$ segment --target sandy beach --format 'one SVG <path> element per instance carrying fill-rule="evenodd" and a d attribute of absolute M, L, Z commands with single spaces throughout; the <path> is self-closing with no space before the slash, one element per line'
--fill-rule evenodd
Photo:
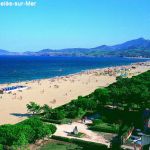
<path fill-rule="evenodd" d="M 26 104 L 27 104 L 32 101 L 33 101 L 41 105 L 47 104 L 53 108 L 64 104 L 69 102 L 74 99 L 75 99 L 79 96 L 84 96 L 89 94 L 99 87 L 105 87 L 112 83 L 116 81 L 116 76 L 123 75 L 121 76 L 127 77 L 131 77 L 139 74 L 148 70 L 150 70 L 150 62 L 146 62 L 142 63 L 139 63 L 133 64 L 126 66 L 121 66 L 99 69 L 89 70 L 71 75 L 52 78 L 39 80 L 7 84 L 2 84 L 0 85 L 0 89 L 5 87 L 9 87 L 17 85 L 21 85 L 30 87 L 29 89 L 20 91 L 16 91 L 9 93 L 0 94 L 0 124 L 14 124 L 23 120 L 26 118 L 27 114 Z"/>

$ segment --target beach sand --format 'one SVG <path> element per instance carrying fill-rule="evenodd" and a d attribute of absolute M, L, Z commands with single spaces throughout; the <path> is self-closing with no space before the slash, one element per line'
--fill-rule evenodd
<path fill-rule="evenodd" d="M 27 115 L 27 111 L 26 104 L 27 104 L 32 101 L 36 102 L 38 104 L 42 105 L 47 104 L 53 108 L 64 104 L 69 102 L 74 99 L 75 99 L 79 96 L 84 96 L 89 94 L 99 87 L 105 87 L 112 83 L 116 81 L 116 76 L 121 75 L 119 74 L 124 74 L 129 77 L 139 74 L 148 70 L 150 70 L 150 62 L 146 62 L 144 63 L 138 63 L 126 66 L 114 67 L 99 69 L 90 70 L 83 72 L 66 76 L 63 76 L 54 78 L 46 79 L 31 81 L 16 83 L 6 84 L 2 84 L 0 85 L 0 89 L 4 87 L 19 85 L 24 85 L 30 87 L 30 89 L 20 91 L 16 91 L 8 94 L 9 93 L 0 94 L 0 124 L 14 124 L 21 121 L 25 119 Z M 120 69 L 122 68 L 126 68 L 126 72 Z"/>

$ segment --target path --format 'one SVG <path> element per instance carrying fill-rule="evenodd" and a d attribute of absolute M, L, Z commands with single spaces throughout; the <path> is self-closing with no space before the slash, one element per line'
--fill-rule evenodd
<path fill-rule="evenodd" d="M 101 133 L 94 132 L 88 129 L 87 125 L 84 124 L 80 122 L 75 122 L 71 124 L 55 125 L 57 126 L 57 130 L 55 134 L 53 135 L 60 136 L 70 138 L 74 138 L 83 140 L 88 141 L 99 143 L 106 145 L 109 147 L 110 145 L 110 141 L 109 141 L 103 137 L 105 136 L 100 134 Z M 77 127 L 79 132 L 81 132 L 85 134 L 86 135 L 82 138 L 73 137 L 66 135 L 69 133 L 67 132 L 72 132 L 75 127 L 76 125 Z M 112 135 L 112 137 L 116 135 L 110 134 L 111 137 Z"/>

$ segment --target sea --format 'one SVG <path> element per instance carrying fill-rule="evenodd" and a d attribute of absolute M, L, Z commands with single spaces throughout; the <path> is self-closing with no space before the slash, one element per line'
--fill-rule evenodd
<path fill-rule="evenodd" d="M 16 82 L 33 80 L 46 78 L 50 78 L 58 76 L 62 76 L 80 72 L 86 70 L 99 68 L 110 67 L 114 66 L 127 65 L 132 63 L 148 61 L 145 59 L 132 58 L 112 57 L 64 57 L 38 56 L 0 56 L 0 84 Z"/>

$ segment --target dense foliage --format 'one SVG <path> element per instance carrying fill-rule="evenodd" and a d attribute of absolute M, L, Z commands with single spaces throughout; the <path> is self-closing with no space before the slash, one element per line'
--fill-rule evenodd
<path fill-rule="evenodd" d="M 54 109 L 52 109 L 47 105 L 45 105 L 39 108 L 40 107 L 36 104 L 30 103 L 27 107 L 29 111 L 35 113 L 39 113 L 39 109 L 42 116 L 42 118 L 48 120 L 56 120 L 60 122 L 62 120 L 67 118 L 72 119 L 82 118 L 85 114 L 90 113 L 99 112 L 102 114 L 106 109 L 110 108 L 115 111 L 118 115 L 114 115 L 113 116 L 114 112 L 111 112 L 111 118 L 109 118 L 109 120 L 113 119 L 113 120 L 117 119 L 114 117 L 119 116 L 125 118 L 127 117 L 122 115 L 127 115 L 131 116 L 132 121 L 135 115 L 129 115 L 130 112 L 134 112 L 133 113 L 141 111 L 146 108 L 150 108 L 150 71 L 141 74 L 137 76 L 135 76 L 131 78 L 124 78 L 118 77 L 116 82 L 112 84 L 105 88 L 101 88 L 97 89 L 92 93 L 89 95 L 84 97 L 80 96 L 76 100 L 72 100 L 71 102 L 67 104 Z"/>
<path fill-rule="evenodd" d="M 131 78 L 124 78 L 120 79 L 115 83 L 106 88 L 108 89 L 109 95 L 109 99 L 108 99 L 111 103 L 117 107 L 118 107 L 125 109 L 132 110 L 138 109 L 136 110 L 141 110 L 146 108 L 150 108 L 150 71 L 148 71 L 144 73 L 137 76 L 135 76 Z"/>
<path fill-rule="evenodd" d="M 115 108 L 119 110 L 134 111 L 139 110 L 143 110 L 146 108 L 150 108 L 150 70 L 146 72 L 141 74 L 137 76 L 135 76 L 131 78 L 118 78 L 117 82 L 116 82 L 105 88 L 96 89 L 94 92 L 87 96 L 83 97 L 79 96 L 77 100 L 74 100 L 67 104 L 56 109 L 60 110 L 64 110 L 66 113 L 66 115 L 69 119 L 72 112 L 72 111 L 75 112 L 79 110 L 79 108 L 86 112 L 89 111 L 98 111 L 105 107 Z"/>
<path fill-rule="evenodd" d="M 44 123 L 38 118 L 34 117 L 29 119 L 28 119 L 24 121 L 14 125 L 4 125 L 0 126 L 0 144 L 4 146 L 5 147 L 12 149 L 16 149 L 19 147 L 23 147 L 30 143 L 34 142 L 38 139 L 41 139 L 52 134 L 56 131 L 56 127 L 53 125 Z"/>
<path fill-rule="evenodd" d="M 119 131 L 119 127 L 121 127 L 117 124 L 110 124 L 106 123 L 99 119 L 95 120 L 94 120 L 92 125 L 90 126 L 89 127 L 90 130 L 102 132 L 113 133 L 118 133 Z"/>
<path fill-rule="evenodd" d="M 32 112 L 34 114 L 40 113 L 41 109 L 39 105 L 34 102 L 29 102 L 31 103 L 26 105 L 28 110 L 28 112 Z"/>

